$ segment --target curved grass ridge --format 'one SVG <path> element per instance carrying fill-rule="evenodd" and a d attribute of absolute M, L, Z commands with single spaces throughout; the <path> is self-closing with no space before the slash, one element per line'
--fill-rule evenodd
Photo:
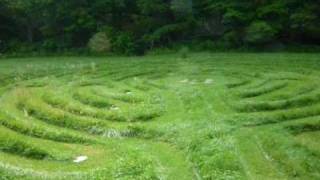
<path fill-rule="evenodd" d="M 172 147 L 165 144 L 160 146 L 147 139 L 153 138 L 153 134 L 160 134 L 143 128 L 141 123 L 154 121 L 163 114 L 164 107 L 158 96 L 146 95 L 144 90 L 127 87 L 120 92 L 112 86 L 104 86 L 104 83 L 95 83 L 100 79 L 93 79 L 70 84 L 72 94 L 66 91 L 62 92 L 49 90 L 40 80 L 35 78 L 27 81 L 21 81 L 22 87 L 11 90 L 4 94 L 0 106 L 6 110 L 0 112 L 0 152 L 8 158 L 8 164 L 2 164 L 0 171 L 2 177 L 8 177 L 18 179 L 67 179 L 84 179 L 102 177 L 111 177 L 115 179 L 129 179 L 133 178 L 148 179 L 157 179 L 163 176 L 163 167 L 170 174 L 166 176 L 176 176 L 180 173 L 182 177 L 190 173 L 186 170 L 190 167 L 186 161 L 183 166 L 172 161 L 164 160 L 168 157 L 184 159 L 180 152 L 174 152 Z M 146 145 L 141 145 L 141 150 L 155 146 L 161 147 L 149 158 L 142 155 L 130 155 L 124 156 L 125 153 L 135 150 L 135 146 L 142 143 Z M 84 162 L 82 171 L 76 172 L 76 165 L 71 161 L 82 152 L 89 157 L 88 163 Z M 116 149 L 121 151 L 113 154 L 116 160 L 106 163 L 110 168 L 101 165 L 109 155 L 102 158 L 97 157 L 104 151 L 112 151 Z M 43 169 L 35 170 L 36 166 L 40 167 L 41 163 L 54 167 L 52 172 Z M 59 172 L 61 162 L 71 169 L 65 172 Z M 153 84 L 145 83 L 141 86 L 145 86 L 149 91 L 157 86 Z M 133 145 L 119 145 L 116 139 L 121 139 Z M 22 167 L 12 160 L 26 158 L 22 162 Z M 34 163 L 35 168 L 24 164 L 29 161 Z M 62 73 L 57 77 L 62 78 L 69 73 Z M 11 138 L 6 138 L 3 133 L 9 133 Z M 164 167 L 177 166 L 177 170 Z M 96 163 L 101 161 L 100 166 L 92 166 Z M 95 153 L 86 152 L 88 148 Z M 164 159 L 158 158 L 159 153 Z M 142 82 L 136 82 L 137 87 Z M 174 153 L 169 155 L 166 151 Z M 91 88 L 99 85 L 99 88 Z M 43 148 L 40 144 L 46 144 Z M 4 159 L 0 158 L 1 164 Z M 91 149 L 96 146 L 100 148 Z M 110 142 L 105 140 L 110 138 Z M 80 148 L 75 151 L 76 147 Z"/>
<path fill-rule="evenodd" d="M 320 100 L 318 71 L 308 72 L 313 66 L 270 60 L 271 55 L 263 55 L 255 58 L 251 55 L 230 57 L 226 55 L 202 55 L 183 60 L 168 56 L 165 61 L 160 56 L 151 62 L 145 61 L 143 57 L 133 58 L 129 60 L 107 61 L 99 58 L 95 59 L 75 60 L 67 63 L 61 62 L 51 62 L 41 65 L 30 66 L 4 73 L 0 66 L 0 86 L 0 179 L 161 179 L 319 179 L 320 146 L 317 140 L 320 136 L 319 120 L 320 114 Z M 88 159 L 80 163 L 73 162 L 78 156 L 87 156 Z M 199 61 L 192 60 L 199 57 Z"/>
<path fill-rule="evenodd" d="M 77 134 L 68 132 L 61 129 L 57 130 L 56 129 L 43 126 L 36 124 L 31 124 L 27 122 L 19 120 L 16 119 L 6 115 L 0 114 L 0 124 L 5 127 L 12 130 L 24 135 L 39 138 L 46 139 L 54 141 L 70 143 L 79 143 L 83 144 L 88 143 L 93 141 L 93 140 L 89 138 L 83 137 Z"/>
<path fill-rule="evenodd" d="M 269 100 L 268 101 L 269 97 L 278 97 L 274 95 L 283 89 L 291 85 L 291 84 L 296 82 L 288 82 L 286 77 L 280 77 L 285 80 L 279 80 L 279 76 L 273 80 L 271 79 L 261 80 L 255 83 L 242 88 L 237 90 L 236 95 L 241 99 L 237 102 L 228 103 L 232 106 L 232 108 L 239 112 L 245 114 L 236 116 L 237 119 L 247 119 L 240 121 L 247 125 L 262 125 L 279 123 L 281 122 L 310 117 L 314 116 L 318 116 L 320 113 L 320 109 L 319 105 L 320 99 L 320 95 L 316 88 L 316 86 L 307 84 L 307 88 L 298 89 L 298 90 L 294 97 L 288 98 L 283 99 L 283 95 L 279 100 L 275 99 Z M 306 83 L 315 82 L 311 80 L 310 82 L 309 77 L 305 81 Z M 296 80 L 301 80 L 301 76 L 297 76 Z M 289 78 L 295 79 L 293 76 Z M 248 115 L 245 113 L 251 113 Z"/>
<path fill-rule="evenodd" d="M 320 93 L 318 92 L 313 92 L 315 93 L 302 94 L 298 95 L 295 97 L 284 100 L 265 101 L 259 102 L 250 101 L 246 102 L 242 102 L 237 105 L 235 108 L 241 112 L 249 112 L 264 111 L 268 111 L 286 109 L 300 107 L 307 106 L 319 103 L 320 101 Z"/>
<path fill-rule="evenodd" d="M 250 98 L 255 97 L 269 93 L 273 92 L 277 90 L 279 90 L 286 87 L 288 84 L 285 82 L 278 82 L 267 86 L 263 86 L 264 83 L 255 87 L 252 87 L 252 89 L 245 90 L 241 92 L 239 92 L 239 96 L 242 98 Z"/>
<path fill-rule="evenodd" d="M 242 162 L 248 174 L 246 175 L 252 178 L 265 179 L 263 175 L 265 170 L 269 171 L 266 175 L 272 179 L 286 179 L 286 177 L 292 178 L 311 179 L 319 176 L 316 163 L 320 162 L 319 143 L 311 140 L 313 136 L 317 136 L 320 132 L 319 124 L 320 108 L 319 104 L 320 100 L 318 85 L 318 78 L 310 75 L 295 73 L 285 73 L 279 76 L 273 75 L 271 76 L 267 74 L 262 76 L 258 80 L 254 77 L 245 79 L 231 85 L 227 84 L 227 87 L 232 93 L 231 97 L 228 97 L 228 104 L 236 113 L 228 118 L 231 124 L 237 124 L 245 128 L 238 130 L 239 156 L 246 157 Z M 260 170 L 256 166 L 264 167 Z M 255 174 L 258 170 L 259 174 Z"/>

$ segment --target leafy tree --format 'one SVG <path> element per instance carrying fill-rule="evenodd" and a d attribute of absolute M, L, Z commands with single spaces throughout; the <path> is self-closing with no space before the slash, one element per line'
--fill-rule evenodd
<path fill-rule="evenodd" d="M 254 22 L 247 28 L 245 40 L 249 43 L 261 45 L 261 44 L 265 44 L 273 40 L 276 34 L 276 32 L 268 23 L 261 21 L 256 21 L 258 22 Z"/>
<path fill-rule="evenodd" d="M 292 32 L 298 34 L 295 36 L 298 41 L 304 40 L 311 41 L 315 40 L 319 42 L 320 38 L 320 15 L 319 11 L 320 5 L 317 6 L 313 5 L 306 4 L 305 6 L 298 8 L 295 12 L 290 15 L 290 22 L 291 22 L 290 26 L 292 30 Z"/>
<path fill-rule="evenodd" d="M 8 40 L 13 37 L 14 27 L 15 26 L 11 18 L 10 19 L 10 14 L 9 10 L 6 5 L 3 1 L 0 1 L 0 38 L 0 53 L 6 49 L 6 45 L 5 45 Z"/>
<path fill-rule="evenodd" d="M 42 23 L 42 18 L 43 14 L 42 13 L 42 9 L 46 7 L 47 3 L 51 2 L 49 1 L 51 0 L 27 0 L 29 1 L 23 0 L 9 0 L 11 1 L 7 1 L 7 4 L 13 13 L 13 17 L 18 25 L 19 25 L 18 31 L 21 31 L 22 38 L 26 40 L 31 43 L 34 42 L 35 37 Z"/>

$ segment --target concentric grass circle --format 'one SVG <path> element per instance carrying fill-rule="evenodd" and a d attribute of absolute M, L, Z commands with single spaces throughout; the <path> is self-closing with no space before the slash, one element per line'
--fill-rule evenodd
<path fill-rule="evenodd" d="M 317 140 L 320 132 L 320 104 L 319 75 L 316 58 L 310 55 L 310 64 L 297 60 L 295 56 L 290 56 L 286 59 L 270 60 L 278 56 L 271 55 L 255 56 L 249 54 L 245 57 L 234 55 L 195 54 L 188 59 L 181 60 L 175 56 L 160 56 L 128 58 L 117 58 L 113 62 L 98 58 L 64 59 L 57 59 L 53 62 L 34 60 L 38 63 L 18 62 L 16 67 L 9 70 L 0 69 L 0 174 L 2 179 L 296 179 L 317 179 L 320 175 L 320 147 Z M 81 161 L 76 161 L 80 157 L 86 157 Z M 14 67 L 10 62 L 7 66 Z"/>

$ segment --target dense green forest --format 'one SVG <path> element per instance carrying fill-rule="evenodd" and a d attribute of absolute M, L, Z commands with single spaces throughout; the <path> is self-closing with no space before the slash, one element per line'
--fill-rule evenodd
<path fill-rule="evenodd" d="M 97 52 L 111 52 L 123 54 L 142 54 L 149 50 L 157 48 L 165 48 L 176 47 L 180 45 L 195 47 L 199 49 L 261 48 L 266 49 L 279 49 L 289 46 L 304 45 L 315 46 L 320 44 L 320 2 L 311 0 L 202 0 L 89 0 L 0 0 L 0 53 L 21 52 L 47 52 L 84 51 L 91 50 Z"/>

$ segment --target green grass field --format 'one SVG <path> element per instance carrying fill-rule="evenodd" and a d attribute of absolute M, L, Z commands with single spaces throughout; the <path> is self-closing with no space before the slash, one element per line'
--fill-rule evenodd
<path fill-rule="evenodd" d="M 215 54 L 203 53 L 196 53 L 183 60 L 179 55 L 170 55 L 135 57 L 110 57 L 100 58 L 68 57 L 0 59 L 0 179 L 118 179 L 122 180 L 145 179 L 175 180 L 202 179 L 320 179 L 320 54 L 295 54 L 277 53 L 271 54 L 219 53 Z M 77 163 L 73 161 L 80 156 L 86 156 L 87 160 Z"/>

